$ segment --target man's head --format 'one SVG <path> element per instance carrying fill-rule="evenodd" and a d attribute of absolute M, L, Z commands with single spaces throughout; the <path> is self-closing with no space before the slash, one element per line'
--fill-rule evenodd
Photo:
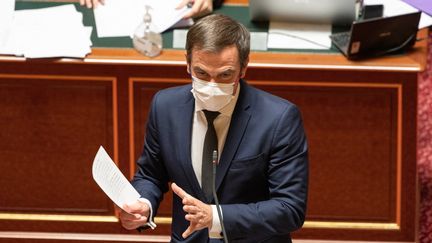
<path fill-rule="evenodd" d="M 226 16 L 218 14 L 215 14 L 204 17 L 197 22 L 188 30 L 186 45 L 188 70 L 194 76 L 207 81 L 218 82 L 227 82 L 232 81 L 237 82 L 239 78 L 244 77 L 249 58 L 250 46 L 250 35 L 246 27 L 234 20 Z M 236 76 L 229 80 L 229 75 Z"/>

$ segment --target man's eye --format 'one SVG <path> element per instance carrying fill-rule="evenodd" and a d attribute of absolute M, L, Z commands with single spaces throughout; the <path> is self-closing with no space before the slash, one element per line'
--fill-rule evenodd
<path fill-rule="evenodd" d="M 197 72 L 197 75 L 202 76 L 206 76 L 206 73 L 204 72 Z"/>
<path fill-rule="evenodd" d="M 232 77 L 232 75 L 227 73 L 224 74 L 223 75 L 222 73 L 221 78 L 226 79 L 228 79 Z"/>

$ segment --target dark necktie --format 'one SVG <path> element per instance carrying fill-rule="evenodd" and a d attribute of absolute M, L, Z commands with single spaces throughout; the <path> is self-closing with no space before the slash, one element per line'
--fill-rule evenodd
<path fill-rule="evenodd" d="M 212 169 L 213 151 L 218 149 L 218 144 L 217 135 L 214 127 L 213 120 L 221 113 L 213 111 L 203 110 L 204 114 L 205 114 L 208 126 L 204 141 L 202 161 L 202 176 L 201 180 L 202 184 L 202 189 L 206 197 L 208 203 L 210 203 L 212 199 Z"/>

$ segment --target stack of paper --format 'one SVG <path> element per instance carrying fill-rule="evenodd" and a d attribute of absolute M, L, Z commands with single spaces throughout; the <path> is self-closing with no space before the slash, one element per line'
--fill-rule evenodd
<path fill-rule="evenodd" d="M 0 50 L 0 54 L 9 54 L 31 58 L 62 57 L 69 57 L 84 58 L 86 54 L 90 53 L 92 44 L 90 39 L 92 28 L 83 26 L 82 21 L 83 17 L 81 13 L 77 12 L 73 4 L 65 5 L 47 8 L 15 11 L 9 34 Z"/>
<path fill-rule="evenodd" d="M 3 0 L 1 1 L 0 2 L 0 51 L 6 48 L 5 46 L 8 38 L 10 35 L 13 19 L 13 14 L 15 6 L 15 0 Z"/>
<path fill-rule="evenodd" d="M 107 37 L 128 36 L 133 37 L 134 32 L 143 21 L 146 10 L 146 6 L 150 6 L 151 24 L 150 29 L 157 33 L 161 33 L 171 27 L 182 25 L 182 26 L 189 25 L 193 23 L 191 19 L 187 20 L 183 20 L 183 16 L 191 10 L 187 6 L 177 10 L 176 7 L 182 0 L 166 0 L 162 1 L 158 0 L 105 0 L 105 4 L 97 7 L 94 11 L 97 33 L 98 37 Z"/>

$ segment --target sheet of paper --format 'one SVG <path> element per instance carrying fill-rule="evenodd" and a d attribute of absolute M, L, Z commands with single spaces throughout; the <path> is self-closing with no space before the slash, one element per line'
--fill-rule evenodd
<path fill-rule="evenodd" d="M 173 48 L 180 49 L 185 49 L 187 34 L 188 30 L 186 29 L 175 29 L 173 32 Z"/>
<path fill-rule="evenodd" d="M 133 202 L 140 198 L 140 195 L 121 172 L 102 146 L 98 150 L 93 162 L 92 171 L 93 177 L 96 182 L 105 193 L 115 204 L 121 208 L 123 208 L 123 205 L 129 203 Z"/>
<path fill-rule="evenodd" d="M 52 33 L 43 33 L 35 31 L 31 31 L 34 37 L 31 42 L 27 42 L 24 46 L 24 56 L 28 58 L 39 58 L 62 57 L 83 58 L 86 54 L 91 52 L 90 46 L 91 44 L 90 38 L 92 27 L 85 27 L 85 31 L 76 31 L 74 43 L 69 45 L 70 37 L 66 35 L 56 35 Z M 33 46 L 37 46 L 39 48 L 33 48 Z"/>
<path fill-rule="evenodd" d="M 73 4 L 67 4 L 48 8 L 32 9 L 15 11 L 10 34 L 8 39 L 3 46 L 1 53 L 6 54 L 10 54 L 32 58 L 68 57 L 83 58 L 91 51 L 91 35 L 92 27 L 84 27 L 82 13 L 78 12 Z"/>
<path fill-rule="evenodd" d="M 7 52 L 9 52 L 10 51 L 6 51 L 6 45 L 9 40 L 11 33 L 11 31 L 13 20 L 15 4 L 15 0 L 1 0 L 0 3 L 0 55 L 1 53 L 8 54 L 12 54 Z"/>
<path fill-rule="evenodd" d="M 256 51 L 266 51 L 267 49 L 268 32 L 250 32 L 250 39 L 251 37 L 250 44 L 250 49 Z"/>
<path fill-rule="evenodd" d="M 418 9 L 410 5 L 403 1 L 399 0 L 364 0 L 364 5 L 367 5 L 382 4 L 384 7 L 383 17 L 394 16 L 419 11 Z M 432 17 L 422 12 L 418 28 L 420 29 L 432 25 Z"/>
<path fill-rule="evenodd" d="M 331 41 L 329 37 L 331 33 L 331 24 L 306 24 L 300 23 L 278 22 L 270 22 L 268 37 L 267 48 L 284 49 L 329 49 L 331 46 Z"/>
<path fill-rule="evenodd" d="M 151 30 L 158 33 L 162 33 L 163 32 L 177 23 L 182 20 L 183 16 L 190 10 L 186 7 L 179 9 L 175 9 L 181 0 L 166 0 L 162 1 L 158 0 L 126 0 L 106 0 L 104 5 L 94 9 L 94 13 L 98 37 L 133 36 L 134 32 L 143 21 L 143 18 L 146 10 L 146 6 L 150 6 L 151 8 L 149 12 L 151 16 L 152 20 Z M 182 24 L 187 23 L 192 23 L 190 22 L 182 22 Z"/>

